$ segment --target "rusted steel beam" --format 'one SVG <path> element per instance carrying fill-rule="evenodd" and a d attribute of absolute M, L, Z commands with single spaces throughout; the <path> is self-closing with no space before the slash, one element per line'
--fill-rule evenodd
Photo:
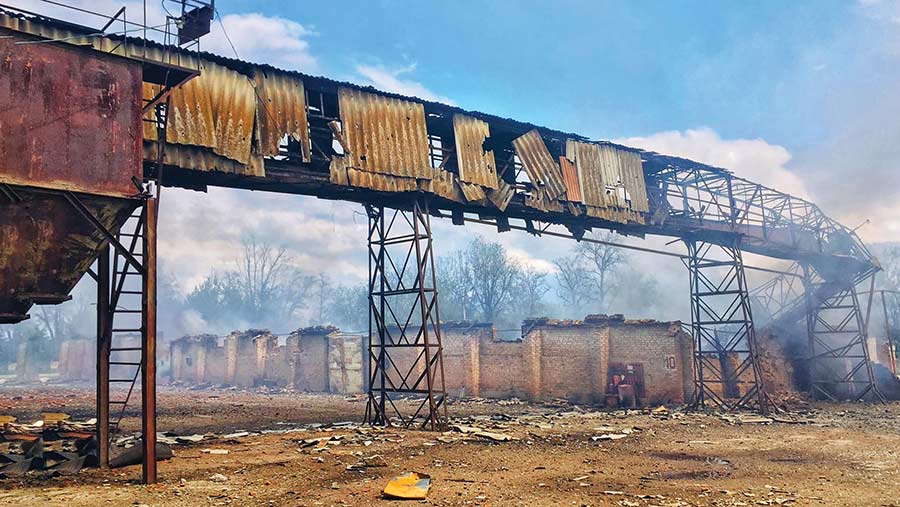
<path fill-rule="evenodd" d="M 109 461 L 109 442 L 110 438 L 109 423 L 110 392 L 109 388 L 111 336 L 110 329 L 110 249 L 107 245 L 99 254 L 96 274 L 97 286 L 97 361 L 96 365 L 97 373 L 96 381 L 97 431 L 98 455 L 101 468 L 107 468 Z"/>
<path fill-rule="evenodd" d="M 105 227 L 101 221 L 94 215 L 74 193 L 68 191 L 63 193 L 70 205 L 99 231 L 120 254 L 127 259 L 130 264 L 135 268 L 138 273 L 143 273 L 144 268 L 139 260 L 133 256 L 131 252 L 123 245 L 119 241 L 111 231 Z"/>
<path fill-rule="evenodd" d="M 151 196 L 145 203 L 144 261 L 142 309 L 143 338 L 142 351 L 142 443 L 143 447 L 142 484 L 152 484 L 157 481 L 156 444 L 156 363 L 157 285 L 157 200 Z"/>

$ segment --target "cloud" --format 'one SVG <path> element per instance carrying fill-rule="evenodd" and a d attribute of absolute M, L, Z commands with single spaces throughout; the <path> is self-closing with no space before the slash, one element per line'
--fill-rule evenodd
<path fill-rule="evenodd" d="M 310 44 L 306 39 L 317 35 L 313 30 L 294 21 L 279 17 L 271 17 L 256 13 L 228 14 L 221 17 L 221 23 L 215 21 L 211 33 L 201 39 L 201 49 L 234 58 L 236 49 L 239 59 L 268 64 L 290 70 L 314 72 L 319 68 L 318 59 L 310 52 Z"/>
<path fill-rule="evenodd" d="M 648 136 L 617 139 L 617 143 L 690 159 L 731 170 L 739 177 L 747 179 L 799 197 L 807 198 L 809 194 L 802 179 L 786 167 L 793 157 L 785 147 L 771 144 L 762 139 L 722 139 L 714 130 L 706 128 L 682 131 L 669 131 L 652 134 Z"/>
<path fill-rule="evenodd" d="M 409 79 L 402 79 L 401 76 L 414 72 L 417 64 L 412 64 L 405 67 L 395 68 L 389 68 L 379 65 L 357 65 L 355 69 L 358 75 L 368 84 L 382 90 L 399 94 L 416 97 L 430 101 L 441 102 L 446 104 L 455 105 L 455 102 L 446 96 L 442 96 L 426 88 L 422 83 Z"/>

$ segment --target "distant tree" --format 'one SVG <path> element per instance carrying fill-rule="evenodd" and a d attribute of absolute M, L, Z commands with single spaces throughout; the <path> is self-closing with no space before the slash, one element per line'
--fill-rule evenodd
<path fill-rule="evenodd" d="M 469 310 L 472 298 L 472 286 L 471 273 L 468 267 L 465 254 L 461 251 L 457 251 L 448 255 L 437 258 L 435 262 L 439 295 L 441 303 L 441 317 L 445 320 L 466 320 L 471 317 Z"/>
<path fill-rule="evenodd" d="M 538 271 L 530 267 L 525 266 L 520 271 L 516 286 L 517 290 L 517 299 L 526 317 L 538 317 L 540 312 L 543 311 L 543 298 L 550 288 L 547 282 L 547 273 Z"/>
<path fill-rule="evenodd" d="M 242 241 L 242 255 L 237 262 L 236 280 L 242 300 L 245 311 L 252 322 L 260 322 L 286 281 L 283 276 L 287 268 L 285 264 L 288 260 L 284 247 L 274 247 L 267 243 L 257 241 L 255 237 L 249 236 Z"/>
<path fill-rule="evenodd" d="M 557 295 L 565 302 L 569 315 L 580 313 L 591 297 L 593 283 L 590 270 L 586 267 L 583 258 L 577 255 L 573 255 L 556 259 L 554 263 L 557 268 L 556 276 L 557 288 Z"/>
<path fill-rule="evenodd" d="M 471 281 L 471 292 L 473 301 L 480 310 L 481 318 L 487 322 L 493 322 L 512 300 L 514 295 L 514 291 L 520 272 L 519 266 L 507 257 L 505 249 L 498 243 L 489 243 L 478 237 L 470 243 L 465 252 L 465 258 Z"/>
<path fill-rule="evenodd" d="M 356 286 L 338 285 L 331 292 L 326 315 L 330 323 L 337 325 L 346 331 L 363 331 L 368 329 L 369 323 L 368 319 L 369 313 L 368 284 L 361 284 Z"/>
<path fill-rule="evenodd" d="M 317 320 L 316 324 L 323 324 L 328 316 L 327 307 L 331 291 L 331 286 L 332 284 L 329 276 L 325 272 L 320 272 L 313 278 L 313 284 L 316 296 L 316 312 L 315 316 Z"/>
<path fill-rule="evenodd" d="M 627 261 L 621 248 L 609 244 L 605 244 L 582 241 L 576 246 L 576 252 L 587 264 L 597 290 L 595 294 L 598 311 L 606 311 L 606 302 L 612 276 L 618 267 Z M 610 243 L 619 243 L 620 241 L 611 231 L 600 234 L 592 233 L 589 238 Z"/>

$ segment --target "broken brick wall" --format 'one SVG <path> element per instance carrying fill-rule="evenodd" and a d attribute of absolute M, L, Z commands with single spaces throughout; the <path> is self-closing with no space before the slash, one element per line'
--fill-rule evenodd
<path fill-rule="evenodd" d="M 92 339 L 78 338 L 80 339 L 73 339 L 65 340 L 60 344 L 58 356 L 58 372 L 61 380 L 76 381 L 91 381 L 95 380 L 96 374 L 96 361 L 97 357 L 96 340 Z"/>

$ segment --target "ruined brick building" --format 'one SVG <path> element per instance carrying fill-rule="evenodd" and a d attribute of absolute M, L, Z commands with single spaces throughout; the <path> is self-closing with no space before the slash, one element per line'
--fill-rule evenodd
<path fill-rule="evenodd" d="M 680 323 L 649 320 L 627 320 L 620 316 L 599 315 L 576 321 L 541 319 L 524 321 L 520 340 L 499 340 L 491 323 L 449 322 L 442 324 L 446 389 L 451 395 L 534 400 L 566 399 L 577 403 L 606 404 L 618 403 L 621 384 L 637 404 L 679 403 L 688 400 L 692 389 L 691 337 L 681 330 Z M 170 352 L 172 380 L 177 382 L 219 384 L 246 387 L 268 385 L 313 392 L 353 393 L 365 391 L 369 365 L 366 357 L 366 337 L 341 333 L 337 328 L 320 326 L 301 329 L 282 339 L 262 329 L 235 332 L 223 338 L 207 335 L 185 337 L 172 342 Z"/>

